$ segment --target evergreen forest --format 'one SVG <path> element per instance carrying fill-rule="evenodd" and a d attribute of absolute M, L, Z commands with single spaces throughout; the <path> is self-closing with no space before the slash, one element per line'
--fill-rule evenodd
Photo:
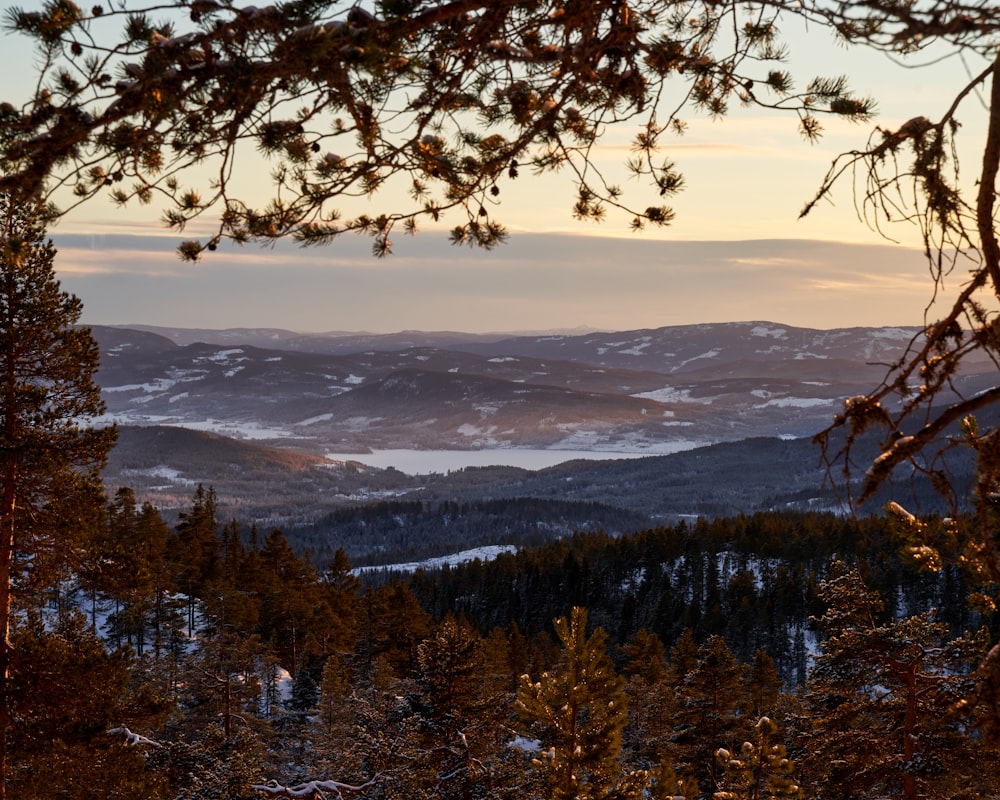
<path fill-rule="evenodd" d="M 494 799 L 499 800 L 983 799 L 1000 797 L 1000 653 L 994 616 L 1000 583 L 1000 429 L 986 411 L 1000 401 L 1000 385 L 964 392 L 961 372 L 978 359 L 1000 364 L 1000 247 L 996 185 L 1000 167 L 1000 9 L 986 0 L 831 0 L 827 2 L 603 0 L 380 0 L 368 3 L 291 0 L 261 7 L 218 0 L 96 3 L 48 0 L 3 12 L 4 33 L 27 38 L 34 48 L 0 113 L 0 800 Z M 850 398 L 817 439 L 823 470 L 843 479 L 851 507 L 880 496 L 893 473 L 925 482 L 951 505 L 974 495 L 975 514 L 921 519 L 890 503 L 889 514 L 856 519 L 801 511 L 706 519 L 612 534 L 591 529 L 530 542 L 491 561 L 413 572 L 355 572 L 346 550 L 296 548 L 283 533 L 221 518 L 213 489 L 199 486 L 184 512 L 171 521 L 125 486 L 107 498 L 100 474 L 118 433 L 102 419 L 97 343 L 80 323 L 82 304 L 55 281 L 45 225 L 97 196 L 121 208 L 157 203 L 178 238 L 192 222 L 203 237 L 177 242 L 180 258 L 197 262 L 228 245 L 329 244 L 353 232 L 368 238 L 373 256 L 388 257 L 401 234 L 447 219 L 448 242 L 492 250 L 509 237 L 498 213 L 514 182 L 563 171 L 572 218 L 596 223 L 613 213 L 633 232 L 670 225 L 686 177 L 668 157 L 691 119 L 721 119 L 737 108 L 783 116 L 810 143 L 839 120 L 872 126 L 833 159 L 800 217 L 834 198 L 846 181 L 859 221 L 895 242 L 898 222 L 915 226 L 930 281 L 921 332 L 875 386 Z M 865 54 L 881 54 L 920 75 L 918 98 L 876 122 L 877 99 L 857 92 L 848 71 L 866 69 Z M 788 57 L 791 44 L 808 52 L 818 35 L 859 49 L 816 77 Z M 971 488 L 950 482 L 947 456 L 962 445 L 976 466 Z M 609 171 L 598 154 L 613 126 L 629 155 Z M 888 302 L 897 284 L 874 280 L 870 289 Z"/>
<path fill-rule="evenodd" d="M 7 797 L 232 800 L 266 797 L 309 798 L 987 798 L 1000 794 L 1000 770 L 990 714 L 992 688 L 977 673 L 992 638 L 992 617 L 968 598 L 976 588 L 955 565 L 922 572 L 905 553 L 905 535 L 889 516 L 849 519 L 820 513 L 771 513 L 677 524 L 619 536 L 586 531 L 480 561 L 409 573 L 353 569 L 342 549 L 322 564 L 293 548 L 280 530 L 261 531 L 219 518 L 213 489 L 199 487 L 174 526 L 127 488 L 118 489 L 66 572 L 20 588 L 11 638 L 16 657 L 7 758 Z"/>

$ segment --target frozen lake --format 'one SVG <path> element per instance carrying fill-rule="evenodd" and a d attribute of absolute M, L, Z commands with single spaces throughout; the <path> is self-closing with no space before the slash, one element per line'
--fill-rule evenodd
<path fill-rule="evenodd" d="M 469 467 L 496 466 L 511 466 L 534 470 L 542 469 L 575 459 L 599 460 L 628 459 L 668 454 L 694 448 L 697 444 L 689 443 L 675 443 L 637 452 L 630 451 L 557 450 L 512 448 L 481 450 L 428 450 L 390 449 L 361 454 L 325 453 L 326 458 L 338 461 L 354 461 L 380 468 L 393 467 L 406 474 L 415 475 L 433 473 L 444 473 Z"/>

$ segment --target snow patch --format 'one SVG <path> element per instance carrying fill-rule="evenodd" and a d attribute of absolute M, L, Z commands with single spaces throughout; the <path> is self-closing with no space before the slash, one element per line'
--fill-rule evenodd
<path fill-rule="evenodd" d="M 352 570 L 353 574 L 357 575 L 389 569 L 401 572 L 414 572 L 420 569 L 429 570 L 438 569 L 448 566 L 453 566 L 477 560 L 485 562 L 493 560 L 503 553 L 517 553 L 517 547 L 513 545 L 489 545 L 429 559 L 418 562 L 411 562 L 378 566 L 357 567 Z"/>
<path fill-rule="evenodd" d="M 750 330 L 750 336 L 781 339 L 787 339 L 787 330 L 784 328 L 771 328 L 767 326 L 760 325 L 755 327 Z"/>
<path fill-rule="evenodd" d="M 832 399 L 816 398 L 806 398 L 783 397 L 771 399 L 762 404 L 755 405 L 754 408 L 759 409 L 771 407 L 782 407 L 809 408 L 823 406 L 834 405 L 837 401 Z"/>
<path fill-rule="evenodd" d="M 871 337 L 878 339 L 882 339 L 894 341 L 901 341 L 908 342 L 914 338 L 914 331 L 901 328 L 895 328 L 889 327 L 887 328 L 879 328 L 871 331 Z"/>
<path fill-rule="evenodd" d="M 246 357 L 238 358 L 232 358 L 235 356 L 242 356 L 245 351 L 238 349 L 233 349 L 221 350 L 211 355 L 203 356 L 194 360 L 200 362 L 208 361 L 221 364 L 230 363 L 233 361 L 245 361 L 250 360 Z"/>
<path fill-rule="evenodd" d="M 173 484 L 188 485 L 194 485 L 197 481 L 184 477 L 180 470 L 164 465 L 160 465 L 152 468 L 132 469 L 122 469 L 122 476 L 146 477 L 167 480 Z"/>
<path fill-rule="evenodd" d="M 632 397 L 652 400 L 665 403 L 688 403 L 711 404 L 711 399 L 698 399 L 690 397 L 690 389 L 682 389 L 668 386 L 661 389 L 644 392 L 631 395 Z"/>
<path fill-rule="evenodd" d="M 197 381 L 203 379 L 208 372 L 204 370 L 198 370 L 190 372 L 179 371 L 167 378 L 159 378 L 146 383 L 128 384 L 117 386 L 102 386 L 102 391 L 107 393 L 118 392 L 134 392 L 141 391 L 149 394 L 166 392 L 180 383 Z"/>
<path fill-rule="evenodd" d="M 636 345 L 630 348 L 618 351 L 618 354 L 625 355 L 640 356 L 645 354 L 643 351 L 650 347 L 650 342 L 646 341 Z"/>
<path fill-rule="evenodd" d="M 328 421 L 334 418 L 334 414 L 330 413 L 326 413 L 308 418 L 296 424 L 298 426 L 307 426 L 322 422 Z"/>
<path fill-rule="evenodd" d="M 722 351 L 720 348 L 715 348 L 681 362 L 673 369 L 677 369 L 697 360 L 706 359 L 710 359 L 718 357 Z"/>

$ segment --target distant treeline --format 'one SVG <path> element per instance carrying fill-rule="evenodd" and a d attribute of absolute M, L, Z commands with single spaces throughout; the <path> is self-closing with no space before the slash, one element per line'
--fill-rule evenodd
<path fill-rule="evenodd" d="M 319 563 L 331 558 L 341 548 L 356 566 L 398 563 L 452 553 L 481 545 L 508 544 L 535 546 L 580 531 L 602 531 L 617 533 L 649 527 L 650 519 L 643 514 L 591 501 L 578 502 L 518 497 L 514 498 L 464 502 L 403 500 L 387 501 L 337 510 L 326 515 L 313 524 L 292 529 L 288 538 L 300 549 L 308 549 Z"/>

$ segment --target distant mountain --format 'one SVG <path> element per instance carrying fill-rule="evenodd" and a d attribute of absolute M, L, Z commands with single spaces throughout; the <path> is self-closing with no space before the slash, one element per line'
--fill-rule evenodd
<path fill-rule="evenodd" d="M 754 437 L 808 437 L 827 423 L 846 398 L 872 388 L 917 335 L 917 329 L 901 328 L 818 331 L 757 322 L 675 327 L 616 333 L 514 337 L 497 340 L 462 334 L 399 334 L 394 337 L 334 335 L 314 337 L 331 352 L 291 348 L 288 331 L 226 331 L 201 338 L 232 339 L 231 344 L 176 343 L 206 332 L 159 334 L 122 328 L 94 327 L 103 351 L 100 381 L 110 414 L 123 423 L 180 425 L 312 452 L 365 452 L 371 449 L 476 449 L 502 447 L 585 449 L 656 453 Z M 992 364 L 961 377 L 965 391 L 975 391 L 995 381 Z M 239 341 L 239 335 L 254 341 L 272 341 L 274 346 L 264 347 Z"/>
<path fill-rule="evenodd" d="M 431 555 L 459 531 L 480 530 L 484 544 L 497 544 L 497 530 L 514 537 L 560 529 L 546 514 L 527 521 L 521 497 L 581 505 L 558 510 L 562 527 L 579 524 L 600 505 L 602 524 L 628 526 L 686 515 L 721 515 L 783 507 L 838 509 L 810 436 L 827 425 L 845 398 L 871 389 L 919 333 L 909 328 L 814 330 L 754 322 L 609 333 L 553 334 L 493 338 L 460 334 L 303 335 L 269 329 L 215 332 L 94 327 L 103 354 L 99 378 L 110 415 L 122 430 L 105 475 L 110 485 L 129 485 L 167 511 L 185 508 L 197 483 L 215 486 L 226 515 L 292 530 L 318 552 L 348 539 L 359 556 L 368 546 L 355 529 L 315 528 L 318 520 L 344 507 L 392 502 L 431 503 L 418 517 L 420 531 L 440 529 L 440 537 L 425 536 L 421 546 Z M 412 476 L 325 457 L 331 453 L 362 453 L 372 449 L 491 449 L 512 447 L 677 454 L 628 460 L 572 462 L 538 472 L 502 467 L 457 470 L 449 474 Z M 967 393 L 995 384 L 995 366 L 986 363 L 956 379 Z M 460 529 L 450 523 L 453 501 L 477 509 Z M 912 487 L 901 484 L 875 503 L 912 494 Z M 915 483 L 921 507 L 930 508 L 932 493 Z M 483 503 L 504 503 L 504 511 L 483 511 Z M 968 464 L 957 464 L 958 475 L 968 476 Z"/>
<path fill-rule="evenodd" d="M 300 352 L 319 353 L 331 355 L 356 353 L 370 350 L 391 351 L 417 347 L 446 348 L 457 343 L 476 341 L 488 342 L 508 338 L 509 334 L 470 334 L 466 333 L 406 331 L 390 334 L 379 334 L 363 332 L 348 332 L 300 333 L 283 329 L 267 328 L 195 329 L 144 325 L 116 326 L 120 329 L 134 329 L 162 336 L 181 346 L 201 343 L 228 346 L 241 345 Z"/>

